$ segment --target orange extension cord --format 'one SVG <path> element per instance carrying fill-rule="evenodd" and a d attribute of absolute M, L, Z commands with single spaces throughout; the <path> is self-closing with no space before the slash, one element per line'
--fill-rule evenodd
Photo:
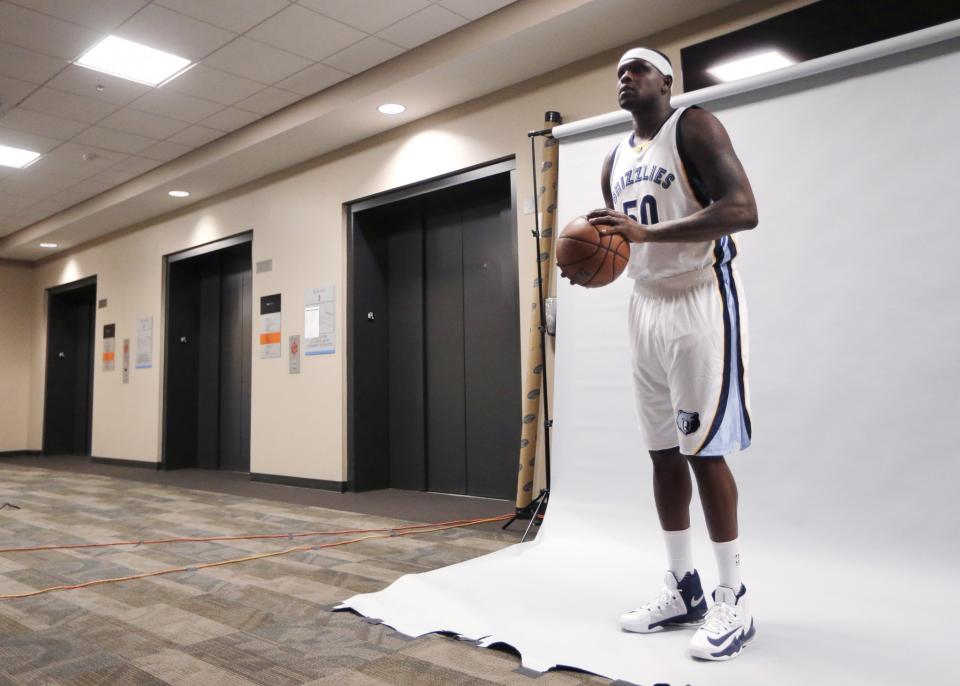
<path fill-rule="evenodd" d="M 127 581 L 181 572 L 186 572 L 302 552 L 342 546 L 369 540 L 375 540 L 433 532 L 503 521 L 514 515 L 505 514 L 494 517 L 452 521 L 435 524 L 412 525 L 403 527 L 334 531 L 327 532 L 313 531 L 283 534 L 262 534 L 192 538 L 176 538 L 141 541 L 37 546 L 32 547 L 0 549 L 0 553 L 9 553 L 99 547 L 150 545 L 183 542 L 204 542 L 234 540 L 252 540 L 331 535 L 344 535 L 362 533 L 373 533 L 368 536 L 323 544 L 294 546 L 284 550 L 213 562 L 170 568 L 129 576 L 96 580 L 74 585 L 57 586 L 16 594 L 0 595 L 0 601 L 26 598 L 56 591 L 75 590 L 103 584 Z"/>

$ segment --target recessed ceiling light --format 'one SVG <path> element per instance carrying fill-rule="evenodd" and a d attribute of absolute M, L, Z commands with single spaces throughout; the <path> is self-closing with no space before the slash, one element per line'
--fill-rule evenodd
<path fill-rule="evenodd" d="M 386 103 L 388 104 L 383 104 L 378 107 L 378 112 L 391 115 L 403 113 L 406 109 L 406 107 L 400 104 L 392 103 Z"/>
<path fill-rule="evenodd" d="M 172 190 L 168 192 L 169 196 L 177 198 L 182 198 L 189 197 L 190 195 L 189 191 L 179 190 Z"/>
<path fill-rule="evenodd" d="M 39 158 L 41 154 L 33 151 L 0 145 L 0 166 L 4 166 L 16 168 L 24 168 Z"/>
<path fill-rule="evenodd" d="M 54 248 L 58 247 L 58 243 L 46 242 L 42 242 L 38 245 L 42 248 Z"/>
<path fill-rule="evenodd" d="M 94 46 L 80 57 L 74 64 L 151 86 L 158 86 L 183 73 L 190 64 L 190 60 L 141 44 L 111 35 Z"/>
<path fill-rule="evenodd" d="M 775 50 L 770 50 L 723 63 L 707 69 L 710 74 L 721 81 L 728 82 L 737 80 L 776 70 L 796 63 L 796 61 Z"/>

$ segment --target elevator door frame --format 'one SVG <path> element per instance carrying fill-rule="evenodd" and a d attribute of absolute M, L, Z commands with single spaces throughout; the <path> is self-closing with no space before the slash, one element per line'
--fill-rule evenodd
<path fill-rule="evenodd" d="M 249 230 L 242 233 L 163 256 L 163 284 L 164 312 L 163 353 L 162 408 L 160 420 L 161 449 L 159 469 L 166 470 L 170 468 L 167 456 L 167 421 L 169 368 L 167 364 L 169 357 L 170 295 L 170 266 L 175 263 L 246 243 L 250 243 L 252 254 L 253 231 Z M 251 253 L 251 271 L 254 267 Z"/>
<path fill-rule="evenodd" d="M 364 486 L 358 483 L 356 445 L 357 428 L 355 411 L 358 401 L 355 385 L 354 348 L 356 341 L 355 331 L 358 324 L 354 315 L 354 287 L 356 276 L 354 257 L 354 248 L 357 237 L 355 215 L 366 210 L 465 184 L 500 174 L 509 174 L 511 201 L 511 213 L 515 220 L 517 216 L 516 197 L 516 158 L 510 156 L 379 194 L 362 198 L 346 204 L 347 214 L 346 236 L 347 240 L 347 285 L 345 302 L 347 337 L 347 442 L 348 469 L 346 491 L 360 491 Z M 513 263 L 519 265 L 517 231 L 512 233 Z"/>
<path fill-rule="evenodd" d="M 90 287 L 94 287 L 94 307 L 92 317 L 93 321 L 90 344 L 90 378 L 87 403 L 88 411 L 84 456 L 92 455 L 94 385 L 96 376 L 97 304 L 97 276 L 93 275 L 80 280 L 46 289 L 46 305 L 47 309 L 44 390 L 44 399 L 43 420 L 41 434 L 41 453 L 46 454 L 53 454 L 48 451 L 47 438 L 47 426 L 49 407 L 49 396 L 47 385 L 50 375 L 51 324 L 50 319 L 50 298 L 69 292 Z"/>

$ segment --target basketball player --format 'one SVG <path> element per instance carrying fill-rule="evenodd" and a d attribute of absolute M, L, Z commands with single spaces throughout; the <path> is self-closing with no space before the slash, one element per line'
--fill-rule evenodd
<path fill-rule="evenodd" d="M 747 339 L 744 291 L 733 263 L 738 251 L 732 233 L 757 226 L 757 210 L 752 189 L 723 126 L 713 115 L 699 108 L 671 108 L 670 100 L 673 72 L 669 59 L 660 52 L 638 47 L 625 53 L 617 66 L 619 105 L 633 115 L 633 129 L 604 160 L 601 183 L 606 206 L 586 215 L 602 234 L 619 233 L 632 244 L 628 273 L 636 282 L 630 304 L 633 376 L 639 418 L 653 464 L 655 500 L 666 543 L 668 566 L 664 587 L 652 600 L 620 617 L 623 630 L 648 634 L 668 626 L 699 626 L 689 645 L 693 657 L 721 661 L 737 656 L 756 634 L 746 589 L 741 580 L 737 514 L 737 487 L 724 456 L 750 446 L 751 427 L 746 379 Z M 692 557 L 690 528 L 691 468 L 696 480 L 719 569 L 719 581 L 709 610 Z"/>

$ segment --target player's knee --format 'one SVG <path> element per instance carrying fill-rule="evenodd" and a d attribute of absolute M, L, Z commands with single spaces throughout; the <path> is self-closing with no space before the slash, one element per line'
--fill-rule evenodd
<path fill-rule="evenodd" d="M 675 463 L 680 456 L 679 447 L 674 447 L 672 448 L 657 450 L 650 450 L 649 453 L 655 467 L 663 463 Z"/>

